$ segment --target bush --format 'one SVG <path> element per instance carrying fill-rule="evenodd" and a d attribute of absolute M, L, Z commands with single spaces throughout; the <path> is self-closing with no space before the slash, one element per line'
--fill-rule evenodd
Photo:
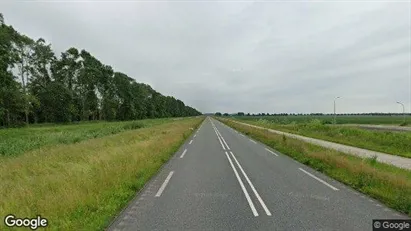
<path fill-rule="evenodd" d="M 133 121 L 135 122 L 128 123 L 123 126 L 124 129 L 129 130 L 143 128 L 145 125 L 142 123 L 138 121 Z"/>
<path fill-rule="evenodd" d="M 328 120 L 322 120 L 322 123 L 323 125 L 332 124 L 332 122 Z"/>
<path fill-rule="evenodd" d="M 324 127 L 322 121 L 318 119 L 312 119 L 307 125 L 307 127 L 317 129 Z"/>

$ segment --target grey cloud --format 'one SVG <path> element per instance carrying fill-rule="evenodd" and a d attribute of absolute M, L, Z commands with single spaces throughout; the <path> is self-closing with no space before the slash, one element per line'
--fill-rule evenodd
<path fill-rule="evenodd" d="M 162 93 L 175 96 L 204 112 L 214 111 L 289 112 L 331 112 L 333 98 L 337 95 L 343 95 L 338 107 L 345 112 L 399 111 L 395 101 L 399 100 L 411 104 L 411 3 L 405 2 L 338 1 L 240 2 L 180 2 L 85 1 L 29 2 L 6 1 L 0 3 L 0 11 L 4 13 L 7 22 L 23 33 L 35 38 L 40 36 L 52 43 L 55 51 L 59 53 L 72 46 L 87 50 L 103 62 L 141 82 L 147 83 Z"/>

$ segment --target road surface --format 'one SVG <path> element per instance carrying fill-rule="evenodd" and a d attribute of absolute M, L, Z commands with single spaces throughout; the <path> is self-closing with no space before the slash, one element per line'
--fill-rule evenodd
<path fill-rule="evenodd" d="M 411 127 L 407 127 L 403 126 L 404 127 L 398 126 L 380 125 L 355 125 L 358 127 L 371 130 L 391 131 L 404 132 L 409 132 L 411 131 Z"/>
<path fill-rule="evenodd" d="M 256 230 L 372 230 L 372 219 L 404 219 L 409 218 L 382 205 L 376 201 L 343 185 L 284 155 L 268 148 L 213 119 L 207 117 L 200 127 L 161 170 L 120 214 L 107 230 Z"/>

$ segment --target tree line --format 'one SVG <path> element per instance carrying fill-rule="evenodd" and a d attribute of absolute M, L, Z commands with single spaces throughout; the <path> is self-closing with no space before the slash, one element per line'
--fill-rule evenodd
<path fill-rule="evenodd" d="M 8 127 L 34 123 L 51 123 L 96 120 L 130 120 L 150 118 L 193 116 L 202 114 L 192 107 L 185 105 L 182 101 L 171 96 L 165 96 L 156 91 L 146 84 L 137 82 L 132 78 L 123 73 L 114 71 L 112 67 L 104 64 L 86 50 L 79 50 L 73 47 L 63 52 L 58 57 L 52 50 L 51 45 L 41 38 L 34 40 L 25 35 L 18 32 L 10 25 L 6 25 L 2 14 L 0 12 L 0 126 Z"/>

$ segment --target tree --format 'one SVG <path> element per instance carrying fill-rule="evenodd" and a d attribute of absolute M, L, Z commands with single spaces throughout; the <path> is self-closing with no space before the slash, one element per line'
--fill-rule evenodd
<path fill-rule="evenodd" d="M 44 109 L 40 103 L 43 99 L 39 99 L 40 93 L 46 91 L 48 87 L 52 81 L 52 72 L 51 68 L 54 63 L 56 59 L 52 50 L 50 44 L 46 44 L 44 39 L 40 38 L 33 45 L 33 52 L 29 60 L 29 73 L 31 77 L 31 81 L 28 85 L 29 90 L 28 94 L 30 98 L 28 105 L 33 112 L 35 122 L 37 122 L 42 115 L 42 109 Z M 49 95 L 40 94 L 44 97 L 52 97 Z"/>
<path fill-rule="evenodd" d="M 71 106 L 73 98 L 70 90 L 62 84 L 58 82 L 52 82 L 45 88 L 38 92 L 42 105 L 42 111 L 44 118 L 44 122 L 68 122 L 72 120 L 70 110 L 72 110 Z"/>
<path fill-rule="evenodd" d="M 20 119 L 20 115 L 24 110 L 24 97 L 21 91 L 21 85 L 16 81 L 11 70 L 15 65 L 17 61 L 17 52 L 15 46 L 15 42 L 18 37 L 18 33 L 10 26 L 4 25 L 4 20 L 1 16 L 2 22 L 0 28 L 0 125 L 7 126 L 16 125 Z"/>
<path fill-rule="evenodd" d="M 34 40 L 16 31 L 10 26 L 6 25 L 2 14 L 0 12 L 0 126 L 11 126 L 21 124 L 28 124 L 33 118 L 35 122 L 68 122 L 78 120 L 129 120 L 149 118 L 174 117 L 201 115 L 199 111 L 187 105 L 182 101 L 171 96 L 165 96 L 155 90 L 149 85 L 142 83 L 138 83 L 132 78 L 123 73 L 117 72 L 110 66 L 102 63 L 95 57 L 84 49 L 80 51 L 73 47 L 56 56 L 53 51 L 51 45 L 41 38 Z"/>
<path fill-rule="evenodd" d="M 225 116 L 229 116 L 229 114 L 227 113 L 222 114 Z"/>
<path fill-rule="evenodd" d="M 244 116 L 245 115 L 244 112 L 238 112 L 237 115 L 240 116 Z"/>
<path fill-rule="evenodd" d="M 27 100 L 31 97 L 28 97 L 27 86 L 28 81 L 29 83 L 29 77 L 30 61 L 32 53 L 32 50 L 33 40 L 28 37 L 27 36 L 18 34 L 17 38 L 15 42 L 17 50 L 17 57 L 18 61 L 17 63 L 19 75 L 21 79 L 22 88 L 24 97 L 23 98 L 25 102 L 25 111 L 24 109 L 25 116 L 25 120 L 26 124 L 29 124 L 29 106 L 30 102 Z"/>

